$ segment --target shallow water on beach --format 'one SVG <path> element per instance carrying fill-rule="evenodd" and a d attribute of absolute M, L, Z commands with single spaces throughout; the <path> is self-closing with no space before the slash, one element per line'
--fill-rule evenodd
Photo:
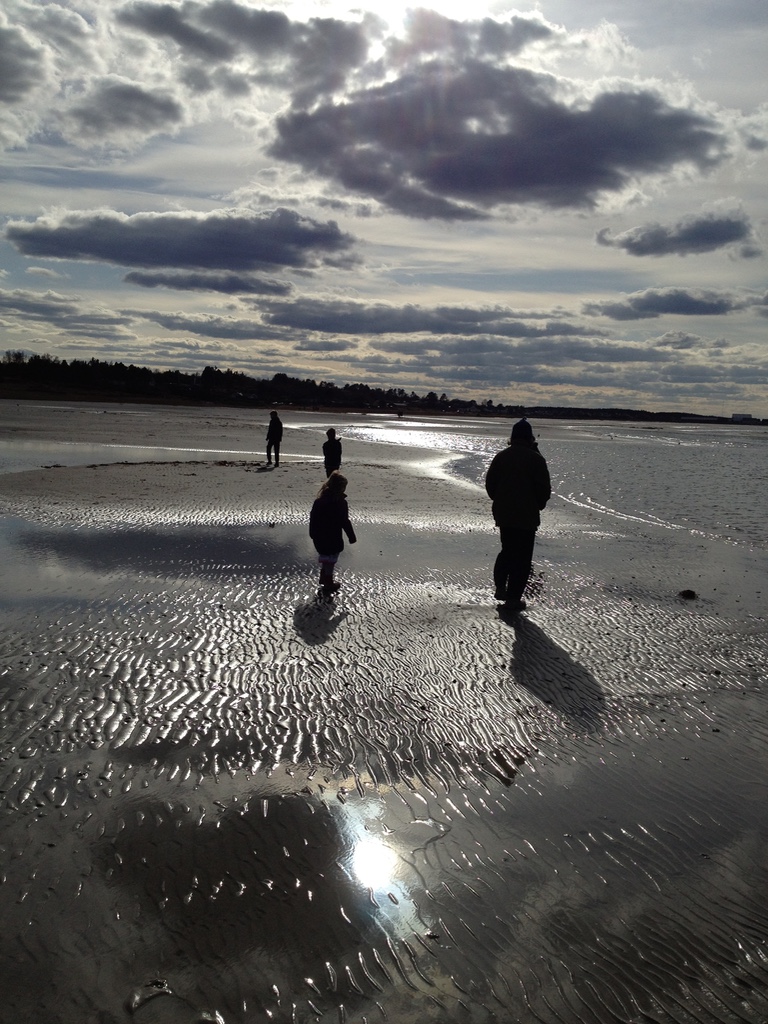
<path fill-rule="evenodd" d="M 159 419 L 115 411 L 115 431 L 68 445 L 85 475 L 81 506 L 18 500 L 0 521 L 0 914 L 0 1020 L 112 1024 L 311 1024 L 455 1024 L 764 1024 L 768 1017 L 768 733 L 765 679 L 768 637 L 760 596 L 768 571 L 754 509 L 707 511 L 703 468 L 685 519 L 663 484 L 706 464 L 750 466 L 763 441 L 745 429 L 684 443 L 685 431 L 576 425 L 539 429 L 558 493 L 538 543 L 529 612 L 512 623 L 497 617 L 487 580 L 496 542 L 481 491 L 454 483 L 449 506 L 418 522 L 366 511 L 362 483 L 354 496 L 361 515 L 360 542 L 342 555 L 342 592 L 330 602 L 317 599 L 300 502 L 278 486 L 250 518 L 229 515 L 225 486 L 205 486 L 201 451 L 248 453 L 256 430 L 248 417 L 219 410 L 165 412 L 163 437 L 149 437 Z M 483 421 L 418 424 L 357 416 L 344 424 L 351 478 L 391 481 L 377 460 L 425 465 L 424 488 L 448 454 L 451 471 L 478 485 L 489 457 L 504 443 L 509 424 Z M 201 504 L 180 514 L 161 481 L 150 501 L 88 503 L 89 464 L 122 460 L 121 442 L 132 441 L 139 463 L 192 460 L 174 480 L 197 480 Z M 284 482 L 315 456 L 326 422 L 305 413 L 291 422 Z M 35 457 L 63 464 L 67 447 L 53 432 L 36 440 Z M 681 600 L 676 591 L 695 560 L 698 601 Z M 646 468 L 648 450 L 670 459 L 663 474 Z M 744 591 L 722 594 L 725 567 Z M 229 461 L 217 481 L 253 468 Z M 678 447 L 705 453 L 679 460 Z"/>
<path fill-rule="evenodd" d="M 549 464 L 555 494 L 565 500 L 611 517 L 703 533 L 768 548 L 768 521 L 763 511 L 768 493 L 768 429 L 763 427 L 655 424 L 577 423 L 542 421 L 534 423 L 540 449 Z M 431 422 L 403 420 L 375 426 L 356 426 L 346 429 L 347 435 L 369 441 L 457 454 L 456 471 L 481 485 L 491 457 L 508 442 L 509 424 L 496 421 L 457 419 Z"/>
<path fill-rule="evenodd" d="M 565 421 L 533 421 L 540 449 L 548 460 L 555 494 L 562 500 L 617 519 L 627 519 L 724 538 L 735 542 L 768 547 L 768 521 L 763 513 L 768 489 L 768 427 L 749 425 L 666 424 Z M 102 433 L 114 427 L 109 442 L 16 438 L 11 431 L 0 432 L 0 474 L 54 464 L 67 466 L 122 461 L 188 461 L 214 457 L 261 458 L 261 428 L 254 423 L 260 414 L 249 410 L 164 409 L 161 427 L 152 407 L 107 408 L 78 404 L 39 406 L 42 417 L 96 420 Z M 425 460 L 440 454 L 450 457 L 453 472 L 481 486 L 489 461 L 508 441 L 510 421 L 461 417 L 398 418 L 387 414 L 344 415 L 339 435 L 386 451 L 388 446 L 423 454 Z M 291 431 L 312 429 L 317 435 L 318 451 L 326 423 L 316 414 L 286 413 L 286 451 L 290 450 Z"/>

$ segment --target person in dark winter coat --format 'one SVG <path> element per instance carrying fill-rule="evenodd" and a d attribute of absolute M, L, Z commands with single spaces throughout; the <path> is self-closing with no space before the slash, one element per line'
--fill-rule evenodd
<path fill-rule="evenodd" d="M 339 589 L 340 584 L 333 579 L 335 565 L 344 546 L 343 534 L 345 533 L 351 545 L 356 543 L 356 536 L 350 520 L 346 495 L 347 479 L 338 470 L 334 470 L 322 486 L 310 512 L 309 533 L 318 554 L 320 569 L 319 585 L 326 594 L 330 594 Z"/>
<path fill-rule="evenodd" d="M 513 425 L 509 446 L 494 457 L 486 475 L 485 486 L 492 503 L 492 514 L 500 532 L 501 548 L 494 565 L 495 598 L 503 603 L 505 611 L 515 613 L 526 608 L 523 594 L 531 572 L 536 532 L 540 524 L 540 515 L 551 495 L 551 482 L 546 461 L 538 450 L 531 426 L 525 418 Z"/>
<path fill-rule="evenodd" d="M 336 433 L 334 428 L 329 428 L 326 433 L 328 439 L 322 446 L 326 476 L 330 476 L 333 471 L 340 468 L 342 457 L 342 448 L 341 443 L 336 437 Z"/>
<path fill-rule="evenodd" d="M 266 444 L 267 465 L 272 464 L 272 452 L 274 448 L 274 462 L 275 466 L 279 466 L 279 460 L 280 446 L 283 434 L 283 425 L 278 415 L 277 411 L 273 410 L 270 414 L 270 420 L 267 431 L 266 439 L 267 445 Z"/>

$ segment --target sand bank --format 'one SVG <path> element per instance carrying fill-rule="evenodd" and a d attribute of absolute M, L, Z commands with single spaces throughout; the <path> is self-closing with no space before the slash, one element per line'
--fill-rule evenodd
<path fill-rule="evenodd" d="M 707 564 L 710 548 L 624 526 L 621 533 L 567 507 L 552 507 L 540 539 L 529 613 L 512 626 L 498 618 L 490 593 L 490 567 L 497 545 L 482 491 L 446 478 L 442 455 L 362 444 L 345 446 L 351 505 L 361 541 L 341 556 L 342 591 L 333 602 L 318 601 L 305 516 L 322 474 L 317 453 L 325 422 L 311 417 L 293 431 L 281 468 L 267 470 L 256 450 L 247 458 L 243 420 L 211 412 L 217 431 L 172 411 L 133 427 L 132 444 L 186 437 L 184 460 L 79 465 L 6 474 L 0 480 L 5 566 L 0 668 L 2 686 L 3 1020 L 85 1021 L 500 1021 L 749 1021 L 768 1020 L 765 932 L 766 777 L 765 622 L 756 612 L 764 578 L 758 565 L 726 564 Z M 91 412 L 94 445 L 126 443 Z M 690 550 L 699 550 L 695 602 L 677 596 L 691 578 Z M 37 410 L 37 438 L 57 424 Z M 22 441 L 33 425 L 16 423 Z"/>

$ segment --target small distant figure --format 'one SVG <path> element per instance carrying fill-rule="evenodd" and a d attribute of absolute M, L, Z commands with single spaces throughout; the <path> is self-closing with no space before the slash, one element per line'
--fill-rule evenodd
<path fill-rule="evenodd" d="M 276 467 L 279 466 L 279 457 L 280 449 L 283 433 L 283 425 L 276 410 L 270 412 L 270 420 L 267 431 L 266 438 L 267 445 L 266 446 L 267 464 L 272 465 L 272 453 L 274 449 L 274 463 Z"/>
<path fill-rule="evenodd" d="M 335 428 L 329 428 L 326 433 L 328 439 L 322 446 L 326 476 L 329 477 L 334 470 L 339 470 L 341 465 L 342 455 L 342 446 L 340 440 L 337 439 Z"/>
<path fill-rule="evenodd" d="M 327 596 L 339 589 L 340 584 L 334 580 L 334 570 L 340 554 L 344 547 L 343 532 L 347 535 L 350 544 L 356 543 L 356 536 L 350 521 L 346 495 L 347 479 L 338 470 L 334 470 L 322 486 L 312 506 L 310 515 L 309 534 L 318 553 L 320 568 L 319 586 Z"/>
<path fill-rule="evenodd" d="M 536 532 L 540 524 L 540 511 L 544 509 L 551 495 L 551 481 L 546 461 L 539 451 L 529 421 L 522 419 L 513 426 L 509 446 L 494 457 L 486 474 L 485 487 L 491 500 L 494 520 L 500 531 L 501 548 L 494 565 L 495 599 L 503 604 L 503 611 L 514 614 L 525 609 L 526 604 L 522 597 L 531 572 Z"/>

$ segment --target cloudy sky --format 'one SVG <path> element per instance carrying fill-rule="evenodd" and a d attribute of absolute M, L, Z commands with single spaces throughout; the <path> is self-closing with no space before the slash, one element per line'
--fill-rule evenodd
<path fill-rule="evenodd" d="M 502 402 L 768 415 L 768 73 L 767 0 L 547 0 L 532 8 L 445 0 L 421 8 L 390 0 L 359 5 L 259 3 L 254 0 L 5 0 L 0 11 L 0 213 L 0 348 L 72 358 L 97 358 L 198 373 L 208 364 L 265 378 L 279 372 L 342 384 L 352 382 Z"/>

